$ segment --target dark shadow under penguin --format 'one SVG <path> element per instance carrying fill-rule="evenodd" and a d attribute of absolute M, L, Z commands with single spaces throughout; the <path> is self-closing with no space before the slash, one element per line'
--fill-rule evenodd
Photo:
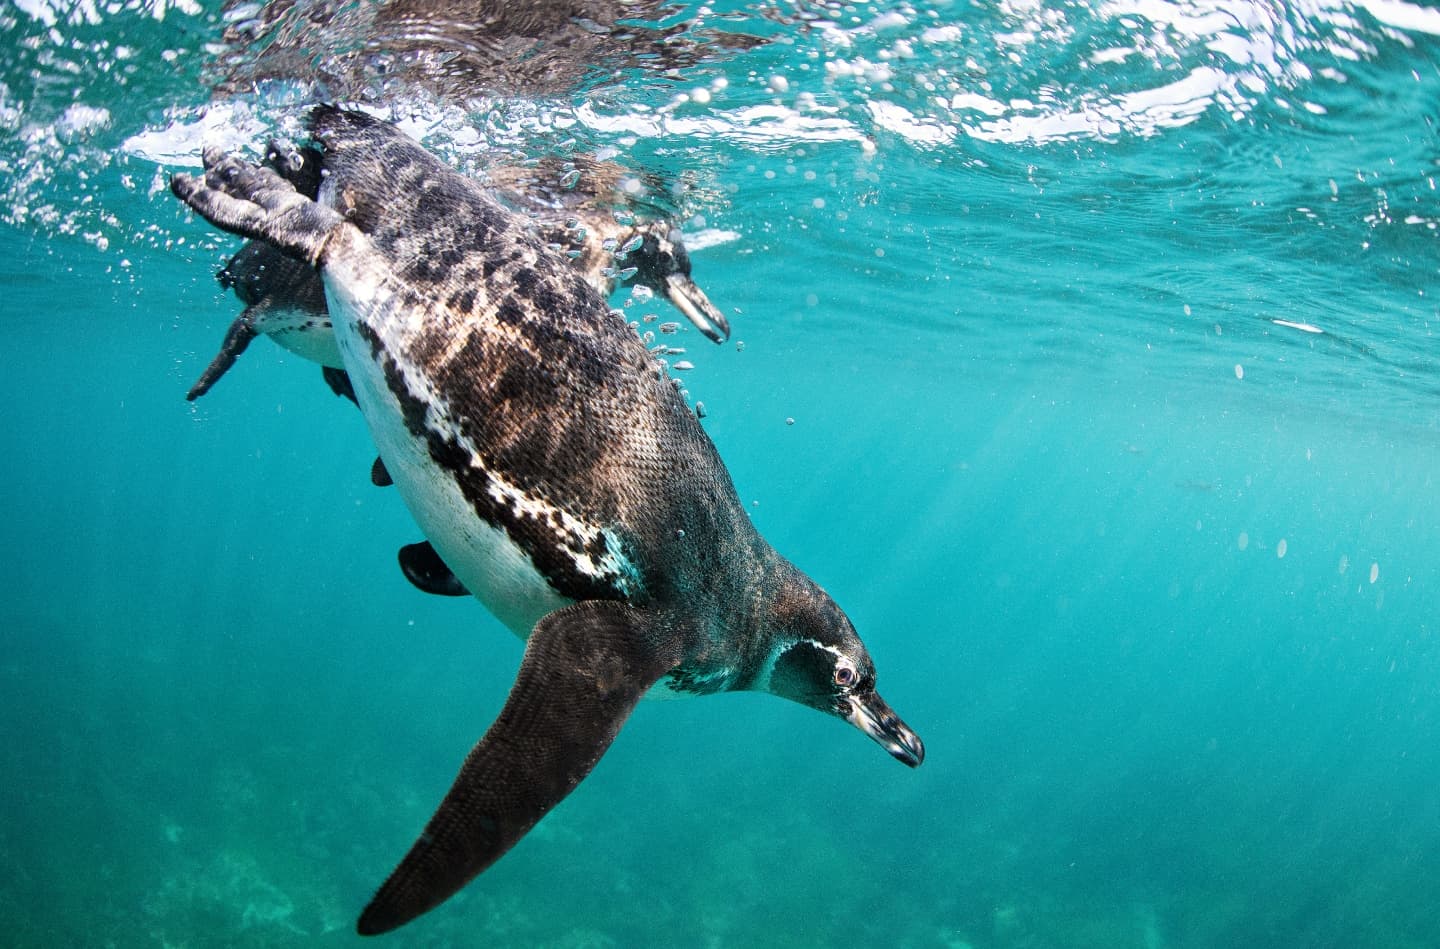
<path fill-rule="evenodd" d="M 320 268 L 345 368 L 389 474 L 444 564 L 509 627 L 529 641 L 511 693 L 419 838 L 361 915 L 360 933 L 384 933 L 435 907 L 501 856 L 590 772 L 641 697 L 654 686 L 685 694 L 761 689 L 847 720 L 911 767 L 923 761 L 923 744 L 876 693 L 874 665 L 848 618 L 822 589 L 771 548 L 755 531 L 713 446 L 669 379 L 631 329 L 563 258 L 548 250 L 523 220 L 391 127 L 361 114 L 323 106 L 311 116 L 325 174 L 317 202 L 272 170 L 207 150 L 204 176 L 176 175 L 174 193 L 217 227 L 282 249 Z"/>

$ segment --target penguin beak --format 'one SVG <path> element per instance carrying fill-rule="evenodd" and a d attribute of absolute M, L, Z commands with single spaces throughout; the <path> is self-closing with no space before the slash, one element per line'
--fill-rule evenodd
<path fill-rule="evenodd" d="M 730 336 L 730 327 L 726 318 L 711 302 L 705 294 L 691 278 L 677 272 L 665 277 L 665 292 L 667 297 L 703 334 L 716 343 L 723 343 Z"/>
<path fill-rule="evenodd" d="M 918 736 L 903 723 L 883 699 L 875 691 L 866 694 L 851 696 L 849 702 L 850 710 L 843 717 L 885 748 L 896 759 L 913 768 L 919 766 L 924 760 L 924 745 Z"/>

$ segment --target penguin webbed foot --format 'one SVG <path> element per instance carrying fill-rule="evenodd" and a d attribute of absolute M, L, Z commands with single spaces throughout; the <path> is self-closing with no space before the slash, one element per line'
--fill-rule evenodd
<path fill-rule="evenodd" d="M 361 935 L 389 932 L 440 904 L 503 855 L 594 768 L 645 691 L 680 662 L 678 642 L 659 635 L 653 617 L 619 601 L 586 601 L 549 613 L 537 625 L 529 639 L 516 681 L 500 714 L 468 756 L 453 785 L 415 844 L 364 910 L 356 927 Z"/>

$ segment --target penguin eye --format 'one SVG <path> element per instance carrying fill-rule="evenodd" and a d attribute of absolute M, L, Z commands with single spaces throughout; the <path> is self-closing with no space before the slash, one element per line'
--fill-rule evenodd
<path fill-rule="evenodd" d="M 837 665 L 833 675 L 834 681 L 837 686 L 846 687 L 853 685 L 856 680 L 856 672 L 854 668 L 848 665 Z"/>

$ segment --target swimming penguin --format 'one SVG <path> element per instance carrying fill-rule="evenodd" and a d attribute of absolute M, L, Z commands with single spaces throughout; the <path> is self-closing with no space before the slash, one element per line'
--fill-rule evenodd
<path fill-rule="evenodd" d="M 669 218 L 641 222 L 622 212 L 623 224 L 616 219 L 622 176 L 629 174 L 616 165 L 575 156 L 564 173 L 553 162 L 527 169 L 496 167 L 487 174 L 502 199 L 532 216 L 544 240 L 573 259 L 587 280 L 608 298 L 618 284 L 643 286 L 666 297 L 707 337 L 718 343 L 729 338 L 729 322 L 692 278 L 690 259 L 679 230 Z M 349 396 L 320 277 L 313 267 L 264 242 L 248 242 L 216 276 L 223 287 L 233 290 L 246 306 L 227 331 L 219 351 L 185 395 L 191 402 L 206 394 L 230 368 L 255 337 L 264 334 L 286 349 L 325 368 L 326 382 L 337 395 Z M 266 151 L 266 163 L 294 186 L 298 194 L 315 199 L 320 185 L 320 154 L 312 148 L 295 149 L 273 140 Z M 572 175 L 568 189 L 556 185 L 565 175 Z M 539 168 L 554 170 L 548 180 Z"/>
<path fill-rule="evenodd" d="M 761 689 L 849 721 L 910 767 L 923 761 L 923 744 L 877 694 L 875 666 L 848 618 L 821 588 L 769 546 L 754 528 L 713 445 L 669 378 L 622 318 L 515 214 L 390 126 L 365 115 L 325 106 L 309 117 L 326 174 L 314 201 L 273 170 L 206 149 L 203 176 L 175 175 L 171 190 L 220 229 L 271 244 L 320 268 L 346 371 L 386 467 L 422 530 L 460 582 L 528 643 L 514 684 L 500 715 L 474 747 L 428 826 L 358 918 L 360 934 L 386 933 L 438 905 L 499 858 L 591 771 L 641 697 L 655 685 L 683 695 Z"/>
<path fill-rule="evenodd" d="M 537 220 L 547 241 L 570 257 L 607 298 L 618 284 L 628 287 L 643 286 L 666 297 L 702 333 L 717 344 L 730 338 L 729 321 L 708 299 L 691 277 L 691 263 L 680 230 L 667 214 L 638 223 L 630 210 L 632 189 L 653 195 L 665 189 L 662 181 L 613 163 L 578 153 L 564 158 L 549 157 L 525 164 L 498 165 L 486 170 L 484 177 L 506 203 Z"/>

